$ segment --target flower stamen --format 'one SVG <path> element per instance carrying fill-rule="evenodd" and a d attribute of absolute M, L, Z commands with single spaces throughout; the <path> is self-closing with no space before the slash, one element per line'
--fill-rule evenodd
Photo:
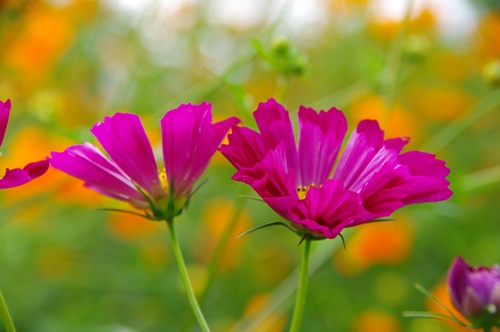
<path fill-rule="evenodd" d="M 315 183 L 311 183 L 311 185 L 309 186 L 297 186 L 297 192 L 299 199 L 303 200 L 303 198 L 304 200 L 308 191 L 311 187 L 316 187 Z M 321 185 L 318 187 L 321 188 Z"/>
<path fill-rule="evenodd" d="M 159 172 L 159 177 L 163 191 L 164 189 L 166 193 L 167 192 L 169 187 L 167 175 L 165 169 L 162 169 L 164 170 Z"/>

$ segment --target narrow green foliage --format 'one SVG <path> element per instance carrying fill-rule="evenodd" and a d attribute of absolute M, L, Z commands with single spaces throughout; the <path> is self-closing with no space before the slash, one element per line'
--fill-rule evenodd
<path fill-rule="evenodd" d="M 239 235 L 237 238 L 240 238 L 246 235 L 254 232 L 261 229 L 273 226 L 280 225 L 285 227 L 292 231 L 292 232 L 297 233 L 295 230 L 285 223 L 283 222 L 273 222 L 258 226 L 247 231 Z"/>

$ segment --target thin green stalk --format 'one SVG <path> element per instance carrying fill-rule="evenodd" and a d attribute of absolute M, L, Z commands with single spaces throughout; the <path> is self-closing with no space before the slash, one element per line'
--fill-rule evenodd
<path fill-rule="evenodd" d="M 235 209 L 232 215 L 230 222 L 227 226 L 224 232 L 218 241 L 211 260 L 210 260 L 208 268 L 208 275 L 207 282 L 200 298 L 200 302 L 203 302 L 210 286 L 211 286 L 213 280 L 218 266 L 227 247 L 232 231 L 233 231 L 244 208 L 247 200 L 240 200 L 236 204 Z"/>
<path fill-rule="evenodd" d="M 431 151 L 435 153 L 441 150 L 449 144 L 461 134 L 473 125 L 489 112 L 497 109 L 500 105 L 500 88 L 491 92 L 477 103 L 473 108 L 462 117 L 444 128 L 422 147 L 422 150 L 427 151 Z"/>
<path fill-rule="evenodd" d="M 4 322 L 7 332 L 16 332 L 16 330 L 13 321 L 11 317 L 6 303 L 3 295 L 1 291 L 0 292 L 0 314 Z"/>
<path fill-rule="evenodd" d="M 207 277 L 204 289 L 199 294 L 198 299 L 199 304 L 203 306 L 204 301 L 209 290 L 215 277 L 217 270 L 223 255 L 226 251 L 229 240 L 234 229 L 237 223 L 248 200 L 246 199 L 240 199 L 236 201 L 236 205 L 229 224 L 228 224 L 220 238 L 217 242 L 214 252 L 208 266 L 208 270 Z M 188 331 L 190 326 L 192 322 L 191 316 L 187 317 L 182 325 L 182 331 Z"/>
<path fill-rule="evenodd" d="M 497 182 L 500 182 L 500 165 L 492 167 L 468 174 L 462 176 L 461 181 L 461 188 L 465 191 L 481 189 Z"/>
<path fill-rule="evenodd" d="M 277 87 L 276 98 L 279 102 L 283 102 L 285 98 L 289 88 L 290 82 L 290 78 L 286 76 L 278 75 L 277 80 Z"/>
<path fill-rule="evenodd" d="M 336 108 L 342 109 L 365 97 L 369 95 L 372 91 L 371 87 L 365 82 L 362 80 L 360 80 L 340 90 L 317 100 L 308 103 L 310 107 L 323 109 L 327 109 L 331 107 L 331 105 L 335 105 Z"/>
<path fill-rule="evenodd" d="M 399 77 L 403 55 L 405 41 L 407 36 L 408 29 L 411 19 L 411 13 L 413 6 L 413 0 L 410 0 L 407 5 L 404 19 L 401 30 L 397 38 L 391 47 L 387 56 L 386 64 L 381 76 L 381 89 L 384 97 L 385 107 L 389 116 L 393 108 L 396 99 Z"/>
<path fill-rule="evenodd" d="M 176 236 L 173 220 L 166 220 L 167 224 L 169 227 L 170 232 L 169 232 L 174 252 L 175 257 L 178 265 L 182 281 L 187 294 L 188 299 L 194 314 L 201 328 L 205 332 L 209 332 L 210 329 L 206 321 L 198 303 L 192 286 L 189 277 L 187 270 L 180 247 L 179 243 Z"/>
<path fill-rule="evenodd" d="M 270 294 L 268 303 L 256 314 L 248 318 L 242 320 L 231 329 L 231 331 L 246 332 L 252 332 L 259 328 L 260 324 L 277 312 L 283 312 L 293 305 L 293 295 L 296 291 L 297 286 L 297 280 L 300 274 L 300 266 L 293 270 L 288 277 L 283 280 Z M 342 247 L 342 241 L 338 240 L 332 241 L 320 241 L 317 244 L 317 249 L 311 254 L 309 272 L 310 276 L 314 274 L 318 269 L 331 259 L 333 253 L 338 249 Z M 343 230 L 344 238 L 348 237 L 352 229 Z"/>
<path fill-rule="evenodd" d="M 295 307 L 294 309 L 290 332 L 299 332 L 302 324 L 303 315 L 305 307 L 305 303 L 307 291 L 308 282 L 309 278 L 309 266 L 310 250 L 311 240 L 307 237 L 304 242 L 304 247 L 302 259 L 301 264 L 299 282 L 296 297 Z"/>

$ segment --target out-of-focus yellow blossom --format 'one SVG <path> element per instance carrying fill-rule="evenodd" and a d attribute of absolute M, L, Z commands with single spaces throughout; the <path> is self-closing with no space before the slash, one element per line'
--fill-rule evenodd
<path fill-rule="evenodd" d="M 454 313 L 454 315 L 464 322 L 467 322 L 467 319 L 460 314 L 454 307 L 451 301 L 449 293 L 448 285 L 446 281 L 442 281 L 431 290 L 431 292 L 437 299 Z M 444 308 L 434 301 L 430 299 L 426 299 L 426 307 L 429 312 L 439 313 L 444 315 L 449 316 L 449 313 Z M 475 331 L 482 331 L 482 329 L 473 329 L 462 327 L 456 323 L 444 321 L 441 322 L 445 325 L 447 325 L 448 331 L 458 332 Z"/>
<path fill-rule="evenodd" d="M 2 55 L 3 61 L 5 65 L 15 71 L 23 82 L 29 84 L 37 84 L 37 79 L 48 73 L 49 73 L 56 61 L 68 47 L 72 40 L 74 33 L 74 29 L 71 20 L 65 9 L 42 3 L 36 3 L 32 6 L 29 6 L 22 23 L 17 23 L 15 27 L 11 27 L 10 39 L 4 47 L 4 51 Z"/>
<path fill-rule="evenodd" d="M 98 205 L 106 199 L 101 196 L 84 188 L 82 184 L 74 179 L 70 178 L 59 172 L 49 168 L 46 174 L 33 183 L 29 183 L 21 187 L 9 189 L 8 195 L 3 193 L 5 202 L 11 204 L 37 195 L 50 194 L 52 198 L 60 203 L 67 204 L 73 204 L 85 206 L 94 206 Z M 29 125 L 22 128 L 10 137 L 9 150 L 2 157 L 2 163 L 7 167 L 21 163 L 25 164 L 34 159 L 43 159 L 50 154 L 51 150 L 62 150 L 72 143 L 70 140 L 37 127 Z M 24 212 L 35 211 L 35 206 L 31 205 L 32 206 Z"/>
<path fill-rule="evenodd" d="M 285 315 L 277 312 L 275 312 L 270 315 L 264 320 L 262 322 L 254 331 L 259 332 L 276 332 L 283 331 L 286 325 L 287 319 Z M 268 305 L 271 296 L 267 293 L 260 293 L 251 298 L 247 303 L 244 310 L 244 318 L 250 319 L 259 313 L 264 307 Z"/>
<path fill-rule="evenodd" d="M 472 75 L 477 75 L 476 71 L 477 63 L 476 65 L 477 60 L 469 54 L 462 54 L 449 51 L 438 51 L 433 53 L 431 57 L 428 58 L 429 66 L 433 72 L 439 79 L 449 83 L 459 83 L 465 80 Z M 425 85 L 422 81 L 421 85 Z"/>
<path fill-rule="evenodd" d="M 411 92 L 412 105 L 428 119 L 441 122 L 450 122 L 463 115 L 470 108 L 472 101 L 467 92 L 457 87 L 451 87 L 437 88 L 420 86 Z"/>
<path fill-rule="evenodd" d="M 437 21 L 434 13 L 431 8 L 426 7 L 415 17 L 411 19 L 409 26 L 409 33 L 414 33 L 421 32 L 432 31 L 436 26 Z"/>
<path fill-rule="evenodd" d="M 402 22 L 394 19 L 386 19 L 384 20 L 376 19 L 369 22 L 368 28 L 373 37 L 384 43 L 388 43 L 394 40 L 400 32 L 402 28 Z M 426 34 L 433 31 L 436 25 L 436 19 L 434 13 L 428 8 L 424 8 L 419 14 L 411 19 L 408 26 L 408 33 L 413 34 L 417 33 L 420 34 Z"/>
<path fill-rule="evenodd" d="M 117 212 L 109 212 L 109 218 L 106 224 L 111 234 L 122 241 L 138 243 L 139 253 L 141 258 L 149 267 L 156 268 L 163 268 L 169 259 L 167 247 L 163 241 L 157 241 L 158 239 L 163 240 L 163 233 L 165 226 L 161 223 L 155 222 L 142 217 L 130 214 Z M 156 234 L 162 234 L 159 236 Z"/>
<path fill-rule="evenodd" d="M 386 137 L 411 137 L 410 144 L 418 140 L 420 128 L 420 125 L 417 117 L 412 113 L 404 109 L 400 105 L 396 105 L 389 111 L 384 104 L 384 101 L 382 97 L 377 95 L 371 95 L 352 104 L 350 109 L 347 113 L 351 120 L 356 123 L 364 119 L 376 119 L 384 130 Z"/>
<path fill-rule="evenodd" d="M 6 167 L 19 164 L 25 164 L 33 160 L 41 160 L 48 156 L 51 150 L 65 147 L 69 142 L 65 139 L 59 136 L 43 130 L 41 128 L 29 125 L 22 128 L 16 132 L 9 135 L 9 150 L 2 155 L 2 164 Z M 11 203 L 39 194 L 51 192 L 51 190 L 59 187 L 62 178 L 50 169 L 49 171 L 33 183 L 28 183 L 27 185 L 9 190 L 8 195 L 3 193 L 4 199 Z"/>
<path fill-rule="evenodd" d="M 57 185 L 54 189 L 53 199 L 62 204 L 83 206 L 91 208 L 95 208 L 101 206 L 108 199 L 95 192 L 89 190 L 83 186 L 81 182 L 76 179 L 65 176 L 60 172 L 53 169 L 50 169 L 48 173 L 50 172 L 50 176 L 53 182 L 57 183 Z"/>
<path fill-rule="evenodd" d="M 251 108 L 252 111 L 256 109 L 257 105 L 261 102 L 266 101 L 272 95 L 277 92 L 277 85 L 275 77 L 272 73 L 262 73 L 259 75 L 255 75 L 248 81 L 243 83 L 243 88 L 245 92 L 249 95 L 253 97 L 254 103 Z"/>
<path fill-rule="evenodd" d="M 261 245 L 259 252 L 255 252 L 256 260 L 254 268 L 255 278 L 262 283 L 272 285 L 281 282 L 291 271 L 293 264 L 289 255 L 279 246 L 275 244 L 267 244 L 265 245 Z"/>
<path fill-rule="evenodd" d="M 500 27 L 500 12 L 491 11 L 486 13 L 484 17 L 480 21 L 477 28 L 477 38 L 475 38 L 479 54 L 487 61 L 493 60 L 496 58 L 500 58 L 500 39 L 499 35 Z"/>
<path fill-rule="evenodd" d="M 160 231 L 160 223 L 155 222 L 136 215 L 125 213 L 114 212 L 109 214 L 109 221 L 107 224 L 112 234 L 123 240 L 127 241 L 144 239 Z"/>
<path fill-rule="evenodd" d="M 398 215 L 397 220 L 393 221 L 373 223 L 364 225 L 356 229 L 356 231 L 347 242 L 347 250 L 340 250 L 334 257 L 334 262 L 341 272 L 348 275 L 356 274 L 361 272 L 374 264 L 395 264 L 403 262 L 408 256 L 411 250 L 413 241 L 413 231 L 409 222 L 403 216 Z"/>
<path fill-rule="evenodd" d="M 223 234 L 224 234 L 232 221 L 235 211 L 234 201 L 224 197 L 215 197 L 206 203 L 205 209 L 203 215 L 203 228 L 205 229 L 202 244 L 197 246 L 197 256 L 204 261 L 208 261 L 213 258 L 214 251 Z M 238 262 L 239 252 L 242 244 L 246 242 L 245 237 L 238 239 L 236 237 L 249 229 L 251 224 L 249 216 L 247 212 L 243 210 L 238 217 L 234 228 L 231 232 L 226 247 L 219 263 L 221 268 L 226 269 L 235 267 Z"/>
<path fill-rule="evenodd" d="M 382 311 L 376 310 L 371 310 L 362 313 L 355 318 L 353 325 L 352 331 L 355 332 L 399 332 L 403 330 L 400 324 L 396 318 L 392 315 Z"/>
<path fill-rule="evenodd" d="M 150 266 L 158 268 L 164 268 L 168 260 L 168 252 L 167 246 L 163 243 L 156 243 L 149 243 L 141 247 L 141 256 Z"/>

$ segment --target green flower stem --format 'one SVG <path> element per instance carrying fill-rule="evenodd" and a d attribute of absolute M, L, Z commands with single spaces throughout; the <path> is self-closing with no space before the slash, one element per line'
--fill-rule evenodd
<path fill-rule="evenodd" d="M 175 256 L 183 284 L 188 297 L 188 299 L 194 314 L 201 328 L 205 332 L 209 332 L 210 329 L 206 321 L 195 296 L 195 294 L 189 278 L 187 270 L 180 247 L 175 231 L 174 224 L 173 220 L 166 220 L 169 227 L 170 232 L 169 232 Z"/>
<path fill-rule="evenodd" d="M 221 260 L 225 252 L 232 233 L 243 211 L 248 199 L 240 199 L 236 201 L 235 208 L 230 221 L 217 243 L 210 261 L 208 265 L 207 279 L 206 280 L 205 286 L 198 296 L 198 303 L 202 306 L 214 279 Z M 190 326 L 192 322 L 191 314 L 190 316 L 185 318 L 181 330 L 184 331 L 190 331 Z"/>
<path fill-rule="evenodd" d="M 16 330 L 13 321 L 11 317 L 6 303 L 3 295 L 1 291 L 0 292 L 0 315 L 2 318 L 4 322 L 7 332 L 16 332 Z"/>
<path fill-rule="evenodd" d="M 304 249 L 301 264 L 299 281 L 292 321 L 291 325 L 290 332 L 299 332 L 301 327 L 305 305 L 309 275 L 309 263 L 311 240 L 308 238 L 306 238 L 303 245 Z"/>

